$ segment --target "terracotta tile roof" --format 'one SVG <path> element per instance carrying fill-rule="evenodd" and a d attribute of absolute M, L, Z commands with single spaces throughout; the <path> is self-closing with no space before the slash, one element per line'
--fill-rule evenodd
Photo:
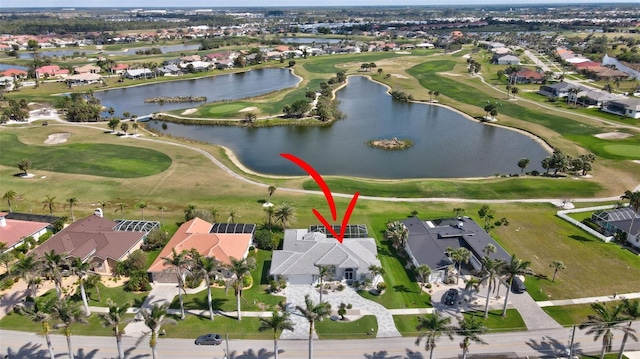
<path fill-rule="evenodd" d="M 0 242 L 5 243 L 9 248 L 20 242 L 26 237 L 34 235 L 50 225 L 50 223 L 44 222 L 36 222 L 17 220 L 9 219 L 5 219 L 5 225 L 0 227 Z M 4 217 L 8 214 L 3 212 L 0 216 Z"/>
<path fill-rule="evenodd" d="M 27 71 L 20 70 L 18 69 L 12 69 L 14 68 L 6 70 L 1 74 L 4 76 L 14 76 L 12 77 L 21 76 L 25 76 L 27 75 Z"/>
<path fill-rule="evenodd" d="M 167 268 L 163 264 L 163 257 L 171 258 L 173 247 L 178 253 L 187 250 L 196 249 L 201 255 L 205 256 L 214 257 L 223 264 L 230 264 L 230 257 L 240 259 L 245 257 L 252 240 L 252 234 L 221 234 L 209 233 L 214 225 L 199 218 L 195 218 L 182 224 L 149 268 L 147 272 L 161 272 Z"/>
<path fill-rule="evenodd" d="M 63 253 L 76 258 L 85 258 L 90 255 L 98 258 L 105 259 L 110 258 L 115 260 L 119 260 L 127 255 L 131 248 L 138 244 L 145 237 L 145 232 L 138 232 L 116 231 L 113 230 L 117 223 L 106 218 L 93 215 L 77 221 L 62 230 L 34 250 L 34 253 L 39 256 L 54 249 L 55 253 Z"/>

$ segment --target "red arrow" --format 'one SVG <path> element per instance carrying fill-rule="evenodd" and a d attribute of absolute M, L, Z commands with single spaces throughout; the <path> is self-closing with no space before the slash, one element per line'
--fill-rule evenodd
<path fill-rule="evenodd" d="M 337 219 L 335 202 L 328 186 L 319 173 L 310 165 L 301 159 L 290 154 L 281 154 L 281 156 L 295 163 L 308 173 L 317 183 L 323 192 L 329 206 L 334 222 Z M 359 196 L 359 192 L 356 192 L 352 198 L 348 206 L 342 221 L 340 232 L 339 234 L 336 233 L 326 219 L 315 209 L 312 210 L 314 214 L 326 228 L 336 239 L 339 243 L 343 242 L 345 232 L 348 221 L 356 204 L 357 200 Z"/>

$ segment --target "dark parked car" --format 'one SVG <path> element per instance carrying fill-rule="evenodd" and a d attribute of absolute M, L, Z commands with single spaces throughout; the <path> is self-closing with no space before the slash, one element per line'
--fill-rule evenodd
<path fill-rule="evenodd" d="M 453 289 L 450 289 L 444 294 L 443 299 L 444 304 L 449 305 L 453 305 L 456 303 L 458 296 L 458 292 L 457 290 L 452 288 Z"/>
<path fill-rule="evenodd" d="M 515 293 L 522 293 L 526 291 L 526 287 L 524 283 L 519 277 L 515 276 L 514 275 L 511 287 L 511 290 Z"/>
<path fill-rule="evenodd" d="M 222 336 L 219 334 L 205 334 L 207 335 L 202 335 L 198 337 L 195 341 L 196 346 L 197 345 L 220 345 L 222 342 Z"/>

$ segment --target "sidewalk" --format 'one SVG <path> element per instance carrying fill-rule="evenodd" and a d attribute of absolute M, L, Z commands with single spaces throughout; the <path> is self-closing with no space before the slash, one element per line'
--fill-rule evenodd
<path fill-rule="evenodd" d="M 640 293 L 624 293 L 608 296 L 604 296 L 590 297 L 571 299 L 564 300 L 560 300 L 542 301 L 537 303 L 540 307 L 559 306 L 578 304 L 584 304 L 600 302 L 606 302 L 620 300 L 625 299 L 640 299 Z"/>

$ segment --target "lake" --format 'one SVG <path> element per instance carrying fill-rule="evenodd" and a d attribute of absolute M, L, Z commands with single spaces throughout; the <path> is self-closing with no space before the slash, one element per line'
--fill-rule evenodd
<path fill-rule="evenodd" d="M 110 51 L 85 50 L 81 48 L 74 48 L 63 50 L 54 50 L 50 51 L 42 50 L 38 51 L 40 58 L 45 56 L 52 57 L 73 56 L 74 53 L 80 54 L 84 52 L 87 55 L 96 54 L 100 53 L 109 56 L 129 56 L 136 55 L 136 51 L 144 51 L 153 48 L 159 48 L 163 54 L 174 52 L 178 53 L 185 52 L 192 52 L 196 51 L 200 48 L 200 44 L 179 44 L 175 45 L 167 45 L 151 46 L 132 48 L 127 48 L 122 50 Z M 32 51 L 26 52 L 19 52 L 18 57 L 23 59 L 25 58 L 32 59 L 34 55 Z"/>
<path fill-rule="evenodd" d="M 160 105 L 153 103 L 144 103 L 144 99 L 159 97 L 194 96 L 206 96 L 208 102 L 227 100 L 236 100 L 244 98 L 259 96 L 268 93 L 296 86 L 300 79 L 292 74 L 289 69 L 262 69 L 230 74 L 225 74 L 190 80 L 180 80 L 95 92 L 94 96 L 100 99 L 102 105 L 106 107 L 113 107 L 117 116 L 127 111 L 134 115 L 141 116 L 160 111 Z M 185 108 L 196 107 L 203 103 L 168 103 L 161 107 L 163 111 Z M 139 80 L 125 80 L 130 84 L 143 83 Z"/>
<path fill-rule="evenodd" d="M 5 71 L 9 69 L 16 69 L 26 71 L 28 70 L 28 68 L 24 66 L 7 64 L 0 63 L 0 71 Z"/>
<path fill-rule="evenodd" d="M 281 157 L 279 153 L 289 153 L 301 158 L 314 167 L 319 173 L 327 175 L 343 175 L 372 178 L 392 179 L 399 178 L 451 178 L 492 176 L 497 173 L 520 173 L 517 163 L 520 158 L 530 158 L 530 164 L 526 171 L 535 170 L 542 171 L 540 161 L 549 154 L 538 142 L 522 133 L 473 121 L 450 109 L 436 105 L 400 102 L 392 99 L 385 87 L 362 76 L 353 76 L 348 78 L 348 85 L 337 93 L 337 97 L 340 102 L 340 110 L 347 116 L 328 127 L 302 127 L 286 126 L 259 128 L 183 125 L 168 123 L 166 133 L 173 135 L 226 146 L 231 149 L 245 166 L 257 172 L 281 175 L 303 175 L 303 171 L 292 163 Z M 413 140 L 414 146 L 406 150 L 390 151 L 370 147 L 365 143 L 369 140 L 394 137 Z M 162 133 L 162 121 L 148 121 L 147 126 Z"/>

